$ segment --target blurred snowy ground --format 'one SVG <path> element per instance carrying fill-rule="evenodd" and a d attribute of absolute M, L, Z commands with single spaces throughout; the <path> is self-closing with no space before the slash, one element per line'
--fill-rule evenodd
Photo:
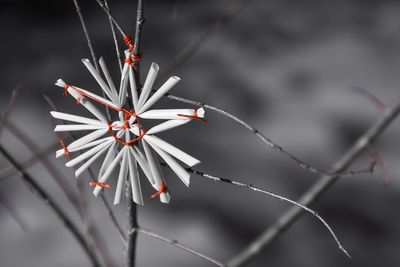
<path fill-rule="evenodd" d="M 380 111 L 362 96 L 352 93 L 350 87 L 357 86 L 367 89 L 390 106 L 400 99 L 400 3 L 396 1 L 324 1 L 252 0 L 230 24 L 211 33 L 193 57 L 172 72 L 183 79 L 172 93 L 223 108 L 242 118 L 294 154 L 316 167 L 326 169 L 379 117 Z M 313 207 L 330 223 L 354 259 L 348 260 L 337 248 L 328 233 L 316 219 L 306 215 L 273 245 L 256 258 L 249 266 L 397 266 L 400 262 L 400 238 L 398 204 L 400 200 L 399 136 L 400 124 L 397 120 L 381 137 L 375 145 L 390 173 L 390 183 L 386 185 L 378 174 L 343 179 Z M 79 60 L 90 56 L 72 1 L 0 1 L 1 64 L 0 103 L 2 113 L 16 84 L 24 85 L 10 118 L 43 149 L 57 141 L 49 114 L 49 108 L 41 94 L 47 93 L 61 110 L 82 113 L 82 109 L 52 84 L 59 78 L 87 87 L 94 87 L 95 83 Z M 171 172 L 165 171 L 173 198 L 170 205 L 163 205 L 156 201 L 147 200 L 144 207 L 138 207 L 140 225 L 174 239 L 223 261 L 228 260 L 256 237 L 288 208 L 287 204 L 247 190 L 213 182 L 194 176 L 189 190 Z M 200 170 L 250 183 L 295 199 L 319 177 L 304 171 L 269 148 L 243 128 L 222 116 L 208 111 L 208 124 L 194 123 L 163 135 L 165 139 L 202 160 Z M 0 194 L 10 202 L 28 224 L 29 230 L 24 234 L 4 208 L 0 205 L 0 266 L 16 266 L 65 267 L 88 266 L 88 261 L 75 241 L 43 204 L 28 192 L 16 175 L 0 183 Z M 152 61 L 156 61 L 164 72 L 182 50 L 205 31 L 224 13 L 237 5 L 238 1 L 146 1 L 142 72 L 146 73 Z M 210 266 L 205 262 L 176 248 L 144 236 L 138 236 L 137 266 Z M 108 20 L 94 0 L 81 3 L 97 55 L 104 57 L 117 81 L 118 71 Z M 113 266 L 122 266 L 123 246 L 103 207 L 86 188 L 91 220 L 99 226 L 106 245 L 112 253 Z M 79 218 L 62 192 L 39 163 L 28 170 L 78 223 Z M 134 30 L 136 1 L 110 1 L 113 12 L 125 29 Z M 0 141 L 20 161 L 30 158 L 32 154 L 6 130 Z M 71 188 L 76 190 L 73 172 L 64 166 L 64 160 L 55 160 L 53 152 L 47 156 L 58 168 Z M 126 206 L 122 204 L 114 208 L 119 220 L 125 226 Z M 353 165 L 353 170 L 365 167 L 369 160 L 367 154 Z M 189 105 L 164 100 L 159 107 L 185 107 Z M 152 193 L 151 188 L 143 182 L 145 196 Z M 8 164 L 2 159 L 0 168 Z M 111 191 L 105 194 L 112 201 Z"/>

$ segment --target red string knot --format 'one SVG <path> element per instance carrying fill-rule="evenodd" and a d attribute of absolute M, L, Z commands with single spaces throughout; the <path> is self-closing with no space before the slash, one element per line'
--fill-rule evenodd
<path fill-rule="evenodd" d="M 199 110 L 194 110 L 194 114 L 192 115 L 181 114 L 177 114 L 177 116 L 188 118 L 199 120 L 203 122 L 207 122 L 207 120 L 201 116 L 199 116 L 198 111 Z"/>
<path fill-rule="evenodd" d="M 72 157 L 71 156 L 71 154 L 68 150 L 67 147 L 61 138 L 59 141 L 61 146 L 64 151 L 64 152 L 67 157 L 68 158 Z"/>
<path fill-rule="evenodd" d="M 134 49 L 133 41 L 132 40 L 128 35 L 124 35 L 123 38 L 124 43 L 128 46 L 130 52 L 131 50 L 131 53 Z"/>
<path fill-rule="evenodd" d="M 63 88 L 64 88 L 64 90 L 63 95 L 66 96 L 68 95 L 68 88 L 71 86 L 69 84 L 65 84 Z"/>
<path fill-rule="evenodd" d="M 158 191 L 150 196 L 150 199 L 154 199 L 155 198 L 163 193 L 167 193 L 168 192 L 168 188 L 166 186 L 164 181 L 162 181 L 160 188 Z"/>
<path fill-rule="evenodd" d="M 135 47 L 131 38 L 127 35 L 126 34 L 123 38 L 124 42 L 128 47 L 128 49 L 131 53 L 131 55 L 130 57 L 125 59 L 125 63 L 134 67 L 141 61 L 142 57 L 142 55 L 140 54 L 136 54 L 134 53 Z"/>
<path fill-rule="evenodd" d="M 112 187 L 108 184 L 99 182 L 89 182 L 89 186 L 93 187 L 98 186 L 102 187 L 103 188 L 108 188 L 108 189 Z"/>

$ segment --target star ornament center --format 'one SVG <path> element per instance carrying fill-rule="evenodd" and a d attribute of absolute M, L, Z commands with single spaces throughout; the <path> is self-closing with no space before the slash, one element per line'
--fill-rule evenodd
<path fill-rule="evenodd" d="M 54 132 L 77 131 L 89 132 L 78 139 L 67 145 L 60 139 L 61 148 L 56 153 L 57 158 L 67 156 L 68 160 L 66 166 L 75 168 L 75 177 L 79 177 L 95 162 L 102 159 L 101 167 L 98 172 L 98 180 L 89 184 L 94 187 L 93 193 L 96 197 L 106 188 L 112 188 L 107 183 L 115 170 L 119 167 L 117 184 L 115 189 L 114 204 L 120 203 L 127 180 L 129 181 L 132 192 L 133 201 L 138 204 L 144 204 L 139 175 L 139 167 L 156 192 L 150 198 L 158 197 L 162 203 L 169 203 L 171 198 L 166 181 L 162 173 L 159 162 L 160 157 L 182 181 L 188 187 L 190 182 L 190 173 L 183 167 L 182 163 L 190 167 L 197 165 L 200 161 L 178 148 L 156 136 L 157 134 L 186 124 L 194 120 L 205 121 L 205 112 L 203 108 L 195 109 L 151 109 L 154 104 L 180 81 L 180 77 L 172 76 L 159 88 L 151 95 L 152 89 L 160 67 L 155 62 L 151 66 L 141 90 L 136 87 L 133 63 L 125 59 L 118 90 L 113 81 L 104 60 L 100 58 L 99 63 L 103 76 L 98 72 L 88 59 L 82 59 L 83 63 L 97 82 L 106 97 L 102 97 L 90 91 L 77 86 L 68 84 L 61 79 L 57 80 L 56 85 L 64 89 L 64 95 L 72 96 L 83 107 L 92 114 L 92 118 L 55 111 L 50 112 L 53 118 L 69 122 L 69 124 L 60 124 L 55 127 Z M 106 107 L 113 112 L 117 120 L 111 121 L 106 116 L 98 107 L 99 105 Z M 148 129 L 144 128 L 144 120 L 164 120 Z M 132 58 L 128 49 L 125 53 L 127 59 Z"/>

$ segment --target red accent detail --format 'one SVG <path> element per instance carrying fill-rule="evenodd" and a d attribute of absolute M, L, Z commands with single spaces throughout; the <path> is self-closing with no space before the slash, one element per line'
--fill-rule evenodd
<path fill-rule="evenodd" d="M 66 96 L 68 95 L 68 88 L 71 86 L 67 84 L 64 85 L 64 90 L 63 95 Z"/>
<path fill-rule="evenodd" d="M 114 134 L 113 129 L 114 128 L 110 122 L 108 130 L 111 135 L 115 140 L 116 141 L 121 144 L 127 146 L 134 146 L 137 141 L 141 140 L 144 136 L 146 134 L 147 130 L 142 130 L 142 132 L 139 128 L 139 132 L 141 132 L 141 133 L 138 137 L 131 140 L 127 142 L 124 141 L 119 138 Z"/>
<path fill-rule="evenodd" d="M 197 110 L 194 110 L 194 114 L 192 115 L 181 114 L 177 114 L 177 116 L 188 118 L 196 119 L 204 122 L 206 122 L 208 121 L 204 118 L 198 116 Z"/>
<path fill-rule="evenodd" d="M 71 154 L 68 150 L 67 147 L 64 143 L 62 139 L 59 140 L 59 141 L 62 148 L 63 148 L 64 152 L 67 157 L 68 158 L 72 157 L 71 156 Z"/>
<path fill-rule="evenodd" d="M 126 63 L 134 67 L 141 61 L 142 57 L 142 55 L 140 54 L 135 54 L 134 51 L 135 47 L 131 38 L 127 35 L 126 35 L 124 36 L 123 37 L 124 43 L 128 46 L 128 50 L 131 52 L 131 56 L 125 60 Z"/>
<path fill-rule="evenodd" d="M 131 52 L 134 50 L 134 46 L 132 40 L 128 35 L 124 35 L 123 38 L 124 42 L 128 47 Z"/>
<path fill-rule="evenodd" d="M 69 85 L 65 85 L 64 89 L 70 87 L 77 91 L 81 96 L 77 98 L 77 103 L 79 103 L 83 96 L 84 96 L 117 111 L 120 111 L 124 113 L 124 125 L 122 126 L 112 126 L 112 124 L 110 121 L 108 130 L 115 140 L 123 145 L 132 146 L 146 134 L 147 130 L 141 129 L 139 118 L 136 114 L 136 113 L 123 108 L 116 107 L 109 104 L 93 96 L 86 93 L 78 88 Z M 113 129 L 130 129 L 129 120 L 132 116 L 135 116 L 138 127 L 139 135 L 138 137 L 128 142 L 125 142 L 120 139 L 114 134 Z"/>
<path fill-rule="evenodd" d="M 108 188 L 108 189 L 112 187 L 108 184 L 99 182 L 89 182 L 89 186 L 93 187 L 98 186 L 102 187 L 103 188 Z"/>
<path fill-rule="evenodd" d="M 166 186 L 164 181 L 162 181 L 160 188 L 157 192 L 150 196 L 150 199 L 154 199 L 155 198 L 163 193 L 167 193 L 168 192 L 168 188 Z"/>
<path fill-rule="evenodd" d="M 76 100 L 76 104 L 81 104 L 82 96 L 79 96 Z"/>
<path fill-rule="evenodd" d="M 81 96 L 84 96 L 93 100 L 103 105 L 108 106 L 108 107 L 117 111 L 123 111 L 123 109 L 119 108 L 118 108 L 107 103 L 93 96 L 92 96 L 77 88 L 72 86 L 68 86 L 70 87 L 77 91 Z"/>

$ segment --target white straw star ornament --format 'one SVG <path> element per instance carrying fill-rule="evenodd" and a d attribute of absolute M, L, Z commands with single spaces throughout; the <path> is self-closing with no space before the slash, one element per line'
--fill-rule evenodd
<path fill-rule="evenodd" d="M 169 78 L 154 94 L 150 95 L 160 67 L 156 63 L 152 63 L 140 94 L 137 89 L 133 69 L 135 63 L 132 59 L 131 50 L 125 51 L 126 58 L 121 77 L 118 92 L 104 61 L 101 57 L 99 63 L 104 76 L 104 80 L 88 59 L 81 60 L 104 92 L 107 99 L 84 89 L 66 83 L 60 79 L 56 82 L 57 86 L 64 88 L 64 94 L 72 96 L 80 104 L 88 110 L 95 118 L 89 118 L 82 116 L 53 111 L 50 113 L 54 118 L 70 122 L 73 124 L 57 125 L 53 131 L 59 132 L 68 131 L 90 131 L 67 146 L 60 140 L 62 148 L 56 152 L 56 157 L 68 156 L 69 160 L 66 164 L 67 167 L 75 167 L 80 164 L 74 173 L 78 177 L 97 160 L 104 157 L 98 173 L 98 182 L 90 183 L 94 188 L 93 195 L 98 196 L 104 188 L 112 188 L 107 182 L 119 166 L 114 200 L 114 204 L 119 204 L 122 198 L 127 179 L 131 183 L 132 196 L 135 203 L 143 205 L 143 199 L 138 169 L 140 167 L 147 179 L 156 191 L 150 198 L 160 197 L 160 201 L 168 204 L 171 198 L 157 157 L 161 157 L 187 187 L 190 182 L 190 175 L 179 161 L 191 167 L 201 162 L 178 148 L 156 136 L 156 134 L 181 126 L 193 120 L 206 121 L 204 108 L 194 109 L 150 109 L 162 96 L 168 92 L 181 80 L 175 76 Z M 104 114 L 97 108 L 99 104 L 115 111 L 116 121 L 109 122 Z M 144 129 L 143 120 L 167 120 L 148 129 Z M 71 158 L 72 153 L 81 152 L 77 157 Z"/>

